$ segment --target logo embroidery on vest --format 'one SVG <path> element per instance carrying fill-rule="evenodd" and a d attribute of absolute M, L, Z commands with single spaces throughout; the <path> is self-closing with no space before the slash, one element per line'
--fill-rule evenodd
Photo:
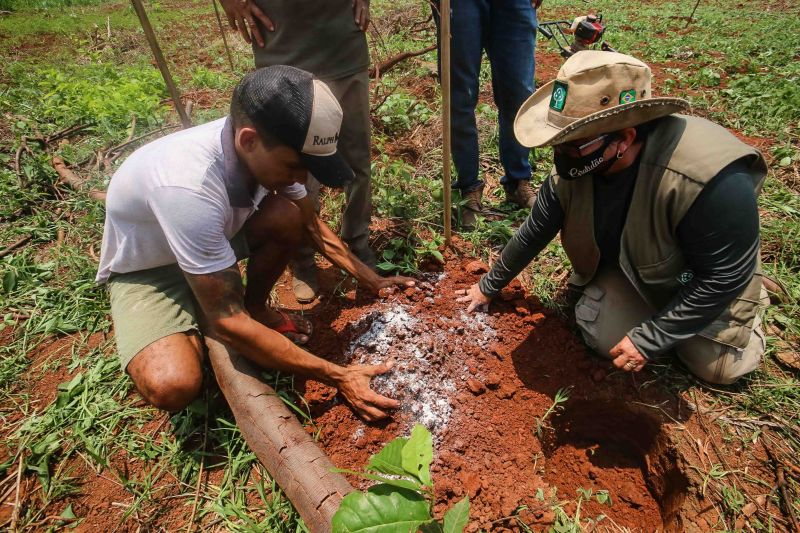
<path fill-rule="evenodd" d="M 568 91 L 567 84 L 555 80 L 549 107 L 552 109 L 560 112 L 564 109 Z"/>
<path fill-rule="evenodd" d="M 677 278 L 680 283 L 685 285 L 686 284 L 690 282 L 694 277 L 694 273 L 690 270 L 685 270 L 687 271 L 682 272 Z"/>
<path fill-rule="evenodd" d="M 619 96 L 619 103 L 620 105 L 634 102 L 636 99 L 636 89 L 629 89 L 631 90 L 622 91 Z"/>

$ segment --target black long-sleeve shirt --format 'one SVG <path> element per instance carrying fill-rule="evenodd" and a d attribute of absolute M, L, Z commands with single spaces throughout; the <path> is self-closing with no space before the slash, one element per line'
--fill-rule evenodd
<path fill-rule="evenodd" d="M 757 265 L 759 246 L 759 225 L 756 198 L 751 179 L 742 163 L 733 163 L 724 169 L 704 188 L 677 227 L 677 240 L 694 276 L 664 308 L 629 332 L 629 337 L 640 352 L 647 357 L 651 357 L 698 333 L 714 320 L 748 284 Z M 564 214 L 555 192 L 551 177 L 542 186 L 530 215 L 507 245 L 491 270 L 480 281 L 480 290 L 488 296 L 494 296 L 537 256 L 563 227 Z M 595 238 L 601 253 L 601 263 L 618 266 L 621 237 L 636 178 L 638 163 L 615 175 L 590 177 L 594 180 L 594 214 Z"/>

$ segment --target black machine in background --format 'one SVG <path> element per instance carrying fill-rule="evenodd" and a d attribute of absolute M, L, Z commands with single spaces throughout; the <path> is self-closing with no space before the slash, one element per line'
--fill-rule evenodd
<path fill-rule="evenodd" d="M 579 17 L 570 22 L 565 20 L 555 21 L 539 22 L 539 32 L 549 40 L 553 40 L 559 48 L 560 53 L 565 59 L 582 50 L 593 49 L 601 40 L 604 34 L 605 28 L 602 22 L 602 16 L 588 15 Z M 605 51 L 617 51 L 603 41 L 599 47 Z M 571 43 L 567 33 L 573 36 Z"/>

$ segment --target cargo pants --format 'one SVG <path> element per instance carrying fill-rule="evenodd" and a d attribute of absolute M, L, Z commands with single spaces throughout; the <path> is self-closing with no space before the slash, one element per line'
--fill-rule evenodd
<path fill-rule="evenodd" d="M 602 269 L 585 289 L 575 308 L 576 321 L 586 343 L 599 354 L 610 357 L 609 352 L 630 330 L 651 317 L 655 312 L 641 297 L 622 272 L 618 269 Z M 765 339 L 762 327 L 762 320 L 760 312 L 755 319 L 748 345 L 741 349 L 697 335 L 679 343 L 675 349 L 676 355 L 692 373 L 707 382 L 715 384 L 731 384 L 744 375 L 756 369 L 765 351 Z M 762 303 L 768 303 L 767 291 L 762 288 Z"/>

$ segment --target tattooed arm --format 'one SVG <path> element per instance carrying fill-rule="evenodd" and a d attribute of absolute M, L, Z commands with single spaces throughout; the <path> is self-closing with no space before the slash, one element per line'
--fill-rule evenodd
<path fill-rule="evenodd" d="M 337 388 L 358 413 L 367 421 L 377 420 L 387 416 L 386 410 L 398 407 L 398 401 L 376 394 L 370 387 L 371 377 L 389 371 L 391 362 L 376 366 L 362 365 L 342 367 L 315 356 L 295 345 L 281 334 L 252 319 L 244 308 L 244 291 L 238 265 L 234 264 L 228 268 L 214 273 L 197 275 L 184 273 L 205 318 L 207 328 L 222 342 L 236 350 L 261 367 L 275 369 L 285 372 L 302 374 Z"/>
<path fill-rule="evenodd" d="M 381 277 L 357 258 L 334 232 L 319 217 L 309 197 L 294 201 L 301 209 L 306 230 L 314 246 L 335 265 L 346 271 L 358 280 L 367 289 L 377 294 L 381 289 L 396 286 L 412 287 L 417 282 L 412 278 L 401 276 Z"/>

